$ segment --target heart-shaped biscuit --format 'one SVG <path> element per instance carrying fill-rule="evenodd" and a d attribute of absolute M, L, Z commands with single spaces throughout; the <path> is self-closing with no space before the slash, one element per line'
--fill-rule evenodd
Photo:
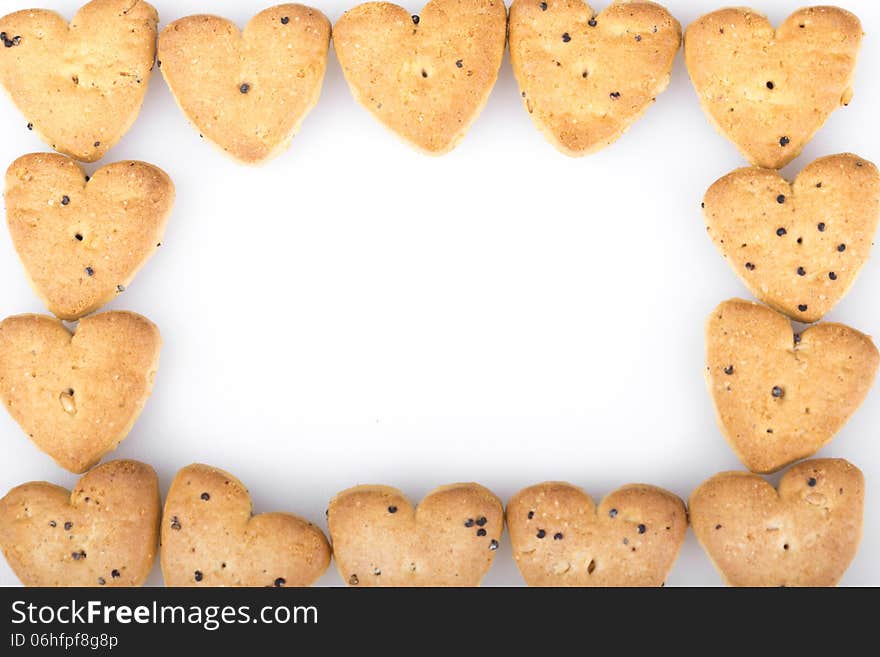
<path fill-rule="evenodd" d="M 328 523 L 337 567 L 344 580 L 351 586 L 447 586 L 458 587 L 477 586 L 491 565 L 503 530 L 504 515 L 501 502 L 491 491 L 475 483 L 445 485 L 430 492 L 415 509 L 400 490 L 386 486 L 359 486 L 339 493 L 331 500 L 328 510 Z"/>
<path fill-rule="evenodd" d="M 0 18 L 0 34 L 6 47 L 0 46 L 0 82 L 27 119 L 29 128 L 37 132 L 52 148 L 79 160 L 90 162 L 100 159 L 129 129 L 136 119 L 145 95 L 155 56 L 158 15 L 151 5 L 141 0 L 93 0 L 80 9 L 70 24 L 53 11 L 37 9 L 20 11 Z"/>
<path fill-rule="evenodd" d="M 716 129 L 729 139 L 753 165 L 779 169 L 796 158 L 834 110 L 850 102 L 857 57 L 861 46 L 862 28 L 857 16 L 837 7 L 810 7 L 795 11 L 776 30 L 764 15 L 748 8 L 725 8 L 703 16 L 688 26 L 684 38 L 685 62 L 704 111 Z"/>
<path fill-rule="evenodd" d="M 743 472 L 727 472 L 716 475 L 699 486 L 691 495 L 689 502 L 690 520 L 697 538 L 717 569 L 729 585 L 756 587 L 779 586 L 833 586 L 838 582 L 856 554 L 861 539 L 865 481 L 859 469 L 843 459 L 816 459 L 796 464 L 783 475 L 777 490 L 759 476 Z"/>
<path fill-rule="evenodd" d="M 431 154 L 441 154 L 452 150 L 463 137 L 484 106 L 495 83 L 502 60 L 506 38 L 507 12 L 502 0 L 431 0 L 417 16 L 399 6 L 384 2 L 368 2 L 346 12 L 333 27 L 334 47 L 346 79 L 356 99 L 382 123 L 421 151 Z"/>
<path fill-rule="evenodd" d="M 10 234 L 35 292 L 55 315 L 64 320 L 74 320 L 95 311 L 124 291 L 139 270 L 159 246 L 174 200 L 174 186 L 166 174 L 155 166 L 135 161 L 118 162 L 101 168 L 89 178 L 76 162 L 62 155 L 38 153 L 20 157 L 7 170 L 5 197 Z"/>
<path fill-rule="evenodd" d="M 289 145 L 305 117 L 318 101 L 326 67 L 330 35 L 330 23 L 320 11 L 298 4 L 284 4 L 263 11 L 255 16 L 241 32 L 234 23 L 216 16 L 200 15 L 186 17 L 169 24 L 159 36 L 158 57 L 162 73 L 183 112 L 203 136 L 232 156 L 245 163 L 256 163 L 278 154 Z"/>
<path fill-rule="evenodd" d="M 803 169 L 791 184 L 775 171 L 757 168 L 741 168 L 716 181 L 705 194 L 703 205 L 707 229 L 715 245 L 754 295 L 775 309 L 801 322 L 814 322 L 830 311 L 849 289 L 868 257 L 880 215 L 880 175 L 873 164 L 851 154 L 841 154 L 818 159 Z"/>
<path fill-rule="evenodd" d="M 880 356 L 869 336 L 841 324 L 820 323 L 794 335 L 788 319 L 765 306 L 737 299 L 722 302 L 713 312 L 706 325 L 706 378 L 715 408 L 718 423 L 725 437 L 741 461 L 753 472 L 768 473 L 813 454 L 832 439 L 861 404 L 873 384 Z"/>
<path fill-rule="evenodd" d="M 161 564 L 166 585 L 175 587 L 192 586 L 276 586 L 308 587 L 322 576 L 329 565 L 331 552 L 325 536 L 318 527 L 297 516 L 286 513 L 267 513 L 253 515 L 250 493 L 240 481 L 223 470 L 200 464 L 193 464 L 179 471 L 170 487 L 165 504 L 161 534 Z"/>
<path fill-rule="evenodd" d="M 157 550 L 161 503 L 157 475 L 150 466 L 135 461 L 121 460 L 103 464 L 82 477 L 72 491 L 46 482 L 31 482 L 12 489 L 0 502 L 0 546 L 11 568 L 25 586 L 140 586 L 147 578 L 153 566 Z"/>
<path fill-rule="evenodd" d="M 674 59 L 681 42 L 681 26 L 663 6 L 647 1 L 616 2 L 597 15 L 584 0 L 515 0 L 510 9 L 509 38 L 512 64 L 525 106 L 535 124 L 560 151 L 573 157 L 594 152 L 616 141 L 647 109 L 668 84 Z"/>
<path fill-rule="evenodd" d="M 547 482 L 521 490 L 507 503 L 506 518 L 517 566 L 529 586 L 573 586 L 578 587 L 659 586 L 663 584 L 677 557 L 687 530 L 687 515 L 683 502 L 676 496 L 660 488 L 639 484 L 624 486 L 605 497 L 597 507 L 591 497 L 578 487 L 562 482 Z"/>
<path fill-rule="evenodd" d="M 80 321 L 75 333 L 71 334 L 59 320 L 41 315 L 23 315 L 6 318 L 0 325 L 0 401 L 33 442 L 61 466 L 73 472 L 82 473 L 97 463 L 127 436 L 151 393 L 158 364 L 161 340 L 157 327 L 144 317 L 133 313 L 113 311 L 88 317 Z"/>

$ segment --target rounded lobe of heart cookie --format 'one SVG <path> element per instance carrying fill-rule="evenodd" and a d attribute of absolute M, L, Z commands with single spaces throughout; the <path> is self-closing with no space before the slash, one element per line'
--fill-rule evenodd
<path fill-rule="evenodd" d="M 703 16 L 688 26 L 684 39 L 684 54 L 688 71 L 705 113 L 717 130 L 731 141 L 752 164 L 778 170 L 796 158 L 834 110 L 850 102 L 857 58 L 861 46 L 862 30 L 858 17 L 837 7 L 808 7 L 794 12 L 775 30 L 764 15 L 748 8 L 726 8 Z"/>
<path fill-rule="evenodd" d="M 684 504 L 678 497 L 660 488 L 641 484 L 626 485 L 606 496 L 597 508 L 591 497 L 580 488 L 564 482 L 547 482 L 521 490 L 507 503 L 506 518 L 517 566 L 529 586 L 574 586 L 578 587 L 661 586 L 672 568 L 685 538 L 688 521 Z"/>
<path fill-rule="evenodd" d="M 440 487 L 429 493 L 415 509 L 400 490 L 387 486 L 363 485 L 342 491 L 330 501 L 327 516 L 336 564 L 342 578 L 350 586 L 372 587 L 420 586 L 459 587 L 477 586 L 491 565 L 503 530 L 504 516 L 501 502 L 491 491 L 477 484 L 463 483 Z"/>
<path fill-rule="evenodd" d="M 700 543 L 725 581 L 732 586 L 833 586 L 839 581 L 855 556 L 861 539 L 865 483 L 861 470 L 843 459 L 816 459 L 797 463 L 782 476 L 778 491 L 758 475 L 741 472 L 727 472 L 716 475 L 702 484 L 690 495 L 689 506 L 691 524 Z"/>
<path fill-rule="evenodd" d="M 642 115 L 668 85 L 675 56 L 681 44 L 681 25 L 664 7 L 651 2 L 641 1 L 612 4 L 598 15 L 582 0 L 515 0 L 510 9 L 509 32 L 511 61 L 525 107 L 535 124 L 558 150 L 570 156 L 580 156 L 592 153 L 613 143 Z"/>
<path fill-rule="evenodd" d="M 791 184 L 775 171 L 755 167 L 739 169 L 719 179 L 708 190 L 703 200 L 704 216 L 709 236 L 750 291 L 764 303 L 798 321 L 808 323 L 816 321 L 826 314 L 845 296 L 869 256 L 880 215 L 880 175 L 874 164 L 852 154 L 840 154 L 817 159 L 802 170 Z"/>
<path fill-rule="evenodd" d="M 32 482 L 16 487 L 0 500 L 0 546 L 12 570 L 25 586 L 80 586 L 84 587 L 141 586 L 147 578 L 156 558 L 161 504 L 157 474 L 150 466 L 135 461 L 121 460 L 100 465 L 81 478 L 72 491 L 46 482 Z"/>
<path fill-rule="evenodd" d="M 180 470 L 173 481 L 166 498 L 161 531 L 161 564 L 166 585 L 178 587 L 189 586 L 291 586 L 298 587 L 309 586 L 322 576 L 329 565 L 331 551 L 325 536 L 319 528 L 298 516 L 286 513 L 268 513 L 253 515 L 250 494 L 240 481 L 227 472 L 207 465 L 193 464 Z"/>
<path fill-rule="evenodd" d="M 788 318 L 764 306 L 737 298 L 722 303 L 713 312 L 706 325 L 706 377 L 720 429 L 738 457 L 753 472 L 770 473 L 815 453 L 832 439 L 863 402 L 875 379 L 880 356 L 870 337 L 841 324 L 825 323 L 815 325 L 798 335 L 794 335 Z"/>
<path fill-rule="evenodd" d="M 35 153 L 18 158 L 7 170 L 5 196 L 10 234 L 34 290 L 52 313 L 64 320 L 75 320 L 95 311 L 116 297 L 129 286 L 137 273 L 160 245 L 174 201 L 175 189 L 169 177 L 161 169 L 142 162 L 124 161 L 102 167 L 89 178 L 75 161 L 59 154 Z"/>
<path fill-rule="evenodd" d="M 151 393 L 158 366 L 161 338 L 157 327 L 144 317 L 130 312 L 114 311 L 83 318 L 72 336 L 59 320 L 44 315 L 20 315 L 7 318 L 0 325 L 0 401 L 30 439 L 60 466 L 74 473 L 85 472 L 118 446 L 130 431 Z"/>
<path fill-rule="evenodd" d="M 398 5 L 385 2 L 367 2 L 346 12 L 333 27 L 334 48 L 354 98 L 388 128 L 416 148 L 426 154 L 439 155 L 452 150 L 461 140 L 484 106 L 496 81 L 506 44 L 507 10 L 501 0 L 431 0 L 417 17 Z"/>
<path fill-rule="evenodd" d="M 183 18 L 168 25 L 160 35 L 158 45 L 160 69 L 180 108 L 204 137 L 241 162 L 255 164 L 275 156 L 287 148 L 305 117 L 318 102 L 326 67 L 330 36 L 330 22 L 319 10 L 297 4 L 284 4 L 263 11 L 255 16 L 241 33 L 235 24 L 218 16 L 196 15 Z"/>
<path fill-rule="evenodd" d="M 36 9 L 19 11 L 0 18 L 0 31 L 7 35 L 7 47 L 0 47 L 0 83 L 26 118 L 28 126 L 54 149 L 81 161 L 95 162 L 123 137 L 137 118 L 145 95 L 154 60 L 158 19 L 156 9 L 141 0 L 93 0 L 80 8 L 70 24 L 54 11 Z"/>

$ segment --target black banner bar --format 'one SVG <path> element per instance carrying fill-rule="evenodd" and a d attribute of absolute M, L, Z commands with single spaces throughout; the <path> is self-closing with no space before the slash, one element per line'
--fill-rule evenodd
<path fill-rule="evenodd" d="M 585 647 L 607 644 L 605 632 L 636 649 L 641 641 L 653 646 L 644 652 L 657 652 L 660 640 L 672 641 L 669 650 L 682 641 L 682 633 L 713 634 L 727 648 L 741 640 L 761 638 L 763 648 L 776 637 L 792 642 L 792 634 L 816 630 L 809 622 L 786 628 L 785 617 L 805 620 L 820 612 L 822 628 L 852 631 L 853 610 L 866 599 L 877 601 L 876 591 L 841 590 L 627 589 L 544 589 L 510 588 L 455 589 L 38 589 L 8 588 L 0 590 L 2 626 L 0 655 L 35 654 L 144 654 L 144 650 L 174 650 L 175 654 L 191 646 L 212 650 L 255 650 L 268 655 L 271 647 L 284 646 L 332 650 L 354 641 L 371 648 L 386 647 L 390 653 L 404 645 L 404 637 L 423 636 L 426 644 L 407 653 L 444 648 L 474 655 L 478 646 L 497 648 L 509 641 L 519 653 L 532 646 L 542 655 L 570 653 L 573 640 Z"/>

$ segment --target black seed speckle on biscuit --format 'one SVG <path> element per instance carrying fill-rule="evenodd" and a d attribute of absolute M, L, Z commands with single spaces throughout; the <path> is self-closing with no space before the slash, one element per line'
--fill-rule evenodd
<path fill-rule="evenodd" d="M 489 545 L 489 549 L 490 551 L 494 551 L 498 549 L 499 545 L 498 541 L 496 539 L 492 539 Z"/>
<path fill-rule="evenodd" d="M 563 540 L 564 537 L 562 533 L 560 532 L 556 532 L 553 537 L 555 541 L 556 540 Z"/>
<path fill-rule="evenodd" d="M 200 499 L 204 501 L 206 501 L 210 500 L 210 495 L 208 492 L 204 492 L 200 495 Z"/>
<path fill-rule="evenodd" d="M 612 508 L 609 512 L 609 514 L 610 518 L 614 518 L 618 515 L 618 511 L 616 508 Z"/>
<path fill-rule="evenodd" d="M 814 487 L 817 485 L 817 481 L 815 477 L 810 477 L 807 482 L 809 487 Z"/>
<path fill-rule="evenodd" d="M 543 539 L 546 535 L 546 531 L 543 529 L 539 529 L 536 535 L 538 539 Z"/>
<path fill-rule="evenodd" d="M 745 264 L 745 268 L 750 271 L 754 271 L 755 267 L 755 266 L 753 263 L 749 262 L 746 263 Z"/>
<path fill-rule="evenodd" d="M 177 516 L 173 516 L 170 525 L 172 530 L 180 530 L 181 528 L 181 524 Z"/>
<path fill-rule="evenodd" d="M 783 227 L 779 227 L 776 232 L 777 236 L 783 236 L 787 234 L 787 230 Z"/>
<path fill-rule="evenodd" d="M 644 534 L 646 531 L 646 525 L 642 524 L 639 524 L 637 528 L 639 534 Z"/>
<path fill-rule="evenodd" d="M 290 19 L 289 18 L 288 16 L 285 16 L 280 19 L 281 24 L 286 25 L 288 24 Z"/>
<path fill-rule="evenodd" d="M 790 143 L 790 139 L 786 136 L 784 136 L 780 138 L 779 142 L 780 146 L 785 147 Z"/>
<path fill-rule="evenodd" d="M 724 368 L 724 373 L 729 376 L 733 374 L 734 372 L 734 366 L 732 365 L 728 365 L 728 366 Z"/>
<path fill-rule="evenodd" d="M 778 204 L 784 204 L 786 200 L 786 199 L 785 195 L 781 194 L 779 194 L 776 199 Z"/>
<path fill-rule="evenodd" d="M 480 537 L 486 536 L 487 532 L 484 528 L 481 528 L 477 530 L 476 534 L 479 538 Z"/>
<path fill-rule="evenodd" d="M 784 396 L 784 392 L 783 388 L 777 385 L 772 388 L 771 393 L 773 397 L 777 398 L 781 398 Z"/>
<path fill-rule="evenodd" d="M 203 579 L 203 574 L 201 571 L 197 570 L 194 573 L 194 580 L 197 582 L 201 582 Z"/>
<path fill-rule="evenodd" d="M 281 587 L 285 585 L 287 581 L 283 578 L 280 577 L 275 579 L 274 584 L 275 587 Z"/>
<path fill-rule="evenodd" d="M 396 506 L 392 505 L 393 506 L 389 506 L 388 509 L 387 509 L 390 514 L 392 514 L 396 513 L 398 509 L 397 508 Z"/>
<path fill-rule="evenodd" d="M 476 524 L 473 518 L 469 518 L 464 522 L 464 526 L 468 528 L 472 527 Z"/>

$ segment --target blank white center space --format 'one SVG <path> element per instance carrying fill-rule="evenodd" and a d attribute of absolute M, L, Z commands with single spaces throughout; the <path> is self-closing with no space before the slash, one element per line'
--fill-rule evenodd
<path fill-rule="evenodd" d="M 325 526 L 324 509 L 333 493 L 359 483 L 395 484 L 416 500 L 435 486 L 456 481 L 479 481 L 506 500 L 520 488 L 553 478 L 584 486 L 596 499 L 625 483 L 642 482 L 665 486 L 683 497 L 718 470 L 743 469 L 718 431 L 703 377 L 703 322 L 718 302 L 748 293 L 707 238 L 700 210 L 702 194 L 713 181 L 746 161 L 707 123 L 678 56 L 671 86 L 619 142 L 596 155 L 574 160 L 558 153 L 531 124 L 506 58 L 488 105 L 456 151 L 435 159 L 414 152 L 354 103 L 332 52 L 321 98 L 287 153 L 258 169 L 236 164 L 199 137 L 177 108 L 158 71 L 154 71 L 144 109 L 131 132 L 99 164 L 132 158 L 156 164 L 171 174 L 178 197 L 161 249 L 110 308 L 137 311 L 157 323 L 165 339 L 154 393 L 130 436 L 109 458 L 137 458 L 156 467 L 165 492 L 176 471 L 194 460 L 226 468 L 250 487 L 257 512 L 285 509 Z M 880 72 L 880 5 L 853 0 L 843 4 L 859 15 L 867 32 L 852 105 L 837 112 L 785 174 L 792 176 L 817 156 L 848 151 L 880 163 L 880 134 L 873 127 L 880 104 L 880 87 L 870 84 Z M 880 585 L 880 451 L 876 446 L 880 399 L 876 391 L 821 455 L 847 458 L 860 467 L 868 480 L 864 542 L 843 584 Z M 0 415 L 0 494 L 29 479 L 71 486 L 77 480 L 36 449 L 6 413 Z M 851 292 L 828 318 L 880 335 L 880 256 L 875 254 Z M 0 230 L 0 316 L 45 311 L 27 284 L 6 229 Z M 10 102 L 0 102 L 1 167 L 24 153 L 46 150 Z M 691 534 L 667 584 L 715 585 L 721 582 Z M 485 584 L 520 585 L 506 534 Z M 243 24 L 269 2 L 216 0 L 209 10 Z M 206 9 L 201 0 L 153 0 L 163 23 Z M 719 5 L 708 0 L 671 0 L 665 4 L 684 25 Z M 778 23 L 801 3 L 773 1 L 760 6 Z M 313 3 L 334 22 L 354 0 Z M 50 4 L 70 18 L 80 2 L 60 0 Z M 34 0 L 6 0 L 3 12 L 30 7 Z M 0 585 L 18 583 L 6 564 L 0 563 Z M 333 567 L 321 583 L 342 584 Z M 157 566 L 149 583 L 162 583 Z"/>

